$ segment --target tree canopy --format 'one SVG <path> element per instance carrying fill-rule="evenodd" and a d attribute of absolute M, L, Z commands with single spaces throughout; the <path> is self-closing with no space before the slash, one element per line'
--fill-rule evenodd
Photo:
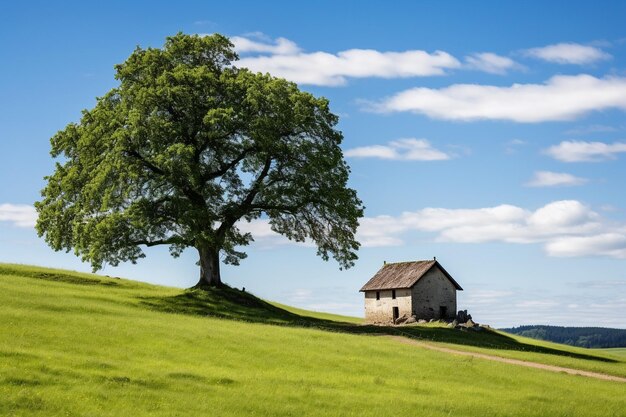
<path fill-rule="evenodd" d="M 80 122 L 69 124 L 51 139 L 51 154 L 58 160 L 36 205 L 38 213 L 37 231 L 53 249 L 72 251 L 97 269 L 127 261 L 135 262 L 145 256 L 142 247 L 168 244 L 173 257 L 190 247 L 198 249 L 201 269 L 199 286 L 220 284 L 219 260 L 235 265 L 247 255 L 239 249 L 253 241 L 253 236 L 240 230 L 240 223 L 266 217 L 274 231 L 296 241 L 312 240 L 325 261 L 332 256 L 343 269 L 353 266 L 359 245 L 354 236 L 364 209 L 355 191 L 347 186 L 349 171 L 340 147 L 343 136 L 336 128 L 338 117 L 330 112 L 328 100 L 300 91 L 296 84 L 267 74 L 255 73 L 232 65 L 238 58 L 230 41 L 222 35 L 193 36 L 180 34 L 168 38 L 163 48 L 137 48 L 125 62 L 115 67 L 119 85 L 98 99 L 94 109 L 83 110 Z"/>

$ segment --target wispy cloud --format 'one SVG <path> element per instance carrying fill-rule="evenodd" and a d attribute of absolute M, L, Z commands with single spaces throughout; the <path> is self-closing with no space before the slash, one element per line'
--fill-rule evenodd
<path fill-rule="evenodd" d="M 257 34 L 253 36 L 237 36 L 232 38 L 236 50 L 243 55 L 236 65 L 260 72 L 268 72 L 275 76 L 282 77 L 301 84 L 328 86 L 340 86 L 346 84 L 349 78 L 364 78 L 368 77 L 389 78 L 401 78 L 443 75 L 449 70 L 462 67 L 458 59 L 444 51 L 429 52 L 421 50 L 391 51 L 381 51 L 370 49 L 351 49 L 333 53 L 321 51 L 303 52 L 294 42 L 284 38 L 271 40 Z"/>
<path fill-rule="evenodd" d="M 598 289 L 603 290 L 607 289 L 615 291 L 619 291 L 622 289 L 626 289 L 626 277 L 625 279 L 619 280 L 615 279 L 611 280 L 602 279 L 589 281 L 585 281 L 577 283 L 577 287 L 585 289 Z"/>
<path fill-rule="evenodd" d="M 575 141 L 564 141 L 547 149 L 543 152 L 555 159 L 565 162 L 595 162 L 612 159 L 616 158 L 618 154 L 626 152 L 626 143 L 620 142 L 609 143 L 599 142 Z"/>
<path fill-rule="evenodd" d="M 446 160 L 450 159 L 450 155 L 433 147 L 428 140 L 424 139 L 406 138 L 389 142 L 387 145 L 375 145 L 359 147 L 346 150 L 343 154 L 347 157 L 360 158 L 375 158 L 393 160 L 416 161 L 431 161 Z"/>
<path fill-rule="evenodd" d="M 505 153 L 508 154 L 516 154 L 519 148 L 528 144 L 526 141 L 519 139 L 514 139 L 507 142 L 506 141 L 505 148 Z"/>
<path fill-rule="evenodd" d="M 559 43 L 541 47 L 528 49 L 523 52 L 524 55 L 550 62 L 561 64 L 571 64 L 580 65 L 589 64 L 604 60 L 610 59 L 611 55 L 596 47 L 583 45 L 575 43 Z"/>
<path fill-rule="evenodd" d="M 576 186 L 586 184 L 588 179 L 579 177 L 566 173 L 560 173 L 548 171 L 536 171 L 532 179 L 525 184 L 527 187 L 544 187 L 567 186 Z"/>
<path fill-rule="evenodd" d="M 572 76 L 554 76 L 543 84 L 514 84 L 508 87 L 468 84 L 457 84 L 438 89 L 420 87 L 409 89 L 376 103 L 369 103 L 369 110 L 385 113 L 396 112 L 413 112 L 437 119 L 469 121 L 484 120 L 504 120 L 525 123 L 571 120 L 584 115 L 590 112 L 614 108 L 626 110 L 626 78 L 616 77 L 597 78 L 590 75 L 583 74 Z"/>
<path fill-rule="evenodd" d="M 516 303 L 515 307 L 522 309 L 527 309 L 534 310 L 538 309 L 543 310 L 552 308 L 560 304 L 557 300 L 547 300 L 543 299 L 541 300 L 523 300 Z"/>
<path fill-rule="evenodd" d="M 585 126 L 580 126 L 567 130 L 564 134 L 571 135 L 584 135 L 592 133 L 601 133 L 614 132 L 618 130 L 616 127 L 606 125 L 596 124 Z"/>
<path fill-rule="evenodd" d="M 37 219 L 37 213 L 33 206 L 29 205 L 4 203 L 6 204 L 0 204 L 0 222 L 7 222 L 17 227 L 26 228 L 30 228 L 34 227 Z"/>
<path fill-rule="evenodd" d="M 523 67 L 510 58 L 493 53 L 487 52 L 477 53 L 465 57 L 465 66 L 469 69 L 473 69 L 489 73 L 501 75 L 512 69 L 520 69 Z"/>
<path fill-rule="evenodd" d="M 288 294 L 289 300 L 295 303 L 299 303 L 306 302 L 312 299 L 314 294 L 312 290 L 307 288 L 297 288 L 292 291 Z"/>
<path fill-rule="evenodd" d="M 504 290 L 492 290 L 470 289 L 466 297 L 464 297 L 464 301 L 468 304 L 472 305 L 487 304 L 492 304 L 501 300 L 506 297 L 510 297 L 513 293 L 512 291 Z"/>

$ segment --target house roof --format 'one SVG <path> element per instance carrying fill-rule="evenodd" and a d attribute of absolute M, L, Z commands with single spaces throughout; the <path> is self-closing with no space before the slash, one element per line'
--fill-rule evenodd
<path fill-rule="evenodd" d="M 451 282 L 458 291 L 463 289 L 436 260 L 429 260 L 427 261 L 420 261 L 393 263 L 387 263 L 362 287 L 360 291 L 382 290 L 393 289 L 410 288 L 415 285 L 418 280 L 434 267 L 437 266 Z"/>

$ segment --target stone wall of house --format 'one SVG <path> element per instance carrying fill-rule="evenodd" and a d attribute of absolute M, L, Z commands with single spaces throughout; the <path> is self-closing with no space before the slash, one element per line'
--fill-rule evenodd
<path fill-rule="evenodd" d="M 434 267 L 419 279 L 412 289 L 412 313 L 419 319 L 451 319 L 455 317 L 456 313 L 456 289 L 452 283 L 438 267 Z M 445 307 L 445 314 L 441 316 L 441 307 Z"/>
<path fill-rule="evenodd" d="M 411 298 L 412 294 L 411 289 L 396 289 L 396 299 L 392 299 L 392 290 L 384 290 L 378 291 L 380 295 L 380 300 L 375 299 L 377 291 L 365 291 L 365 318 L 367 323 L 384 324 L 391 324 L 393 321 L 393 307 L 398 307 L 399 311 L 399 316 L 405 315 L 410 316 L 412 313 L 412 302 Z"/>

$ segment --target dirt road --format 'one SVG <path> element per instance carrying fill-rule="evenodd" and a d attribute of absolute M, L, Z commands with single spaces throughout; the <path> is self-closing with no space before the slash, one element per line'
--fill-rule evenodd
<path fill-rule="evenodd" d="M 522 366 L 550 371 L 584 376 L 609 381 L 626 382 L 626 378 L 595 372 L 575 369 L 520 360 L 473 352 L 457 350 L 428 343 L 400 336 L 387 336 L 397 341 L 406 344 L 418 346 L 423 348 L 441 352 L 464 356 L 468 356 L 483 359 L 499 362 Z"/>

